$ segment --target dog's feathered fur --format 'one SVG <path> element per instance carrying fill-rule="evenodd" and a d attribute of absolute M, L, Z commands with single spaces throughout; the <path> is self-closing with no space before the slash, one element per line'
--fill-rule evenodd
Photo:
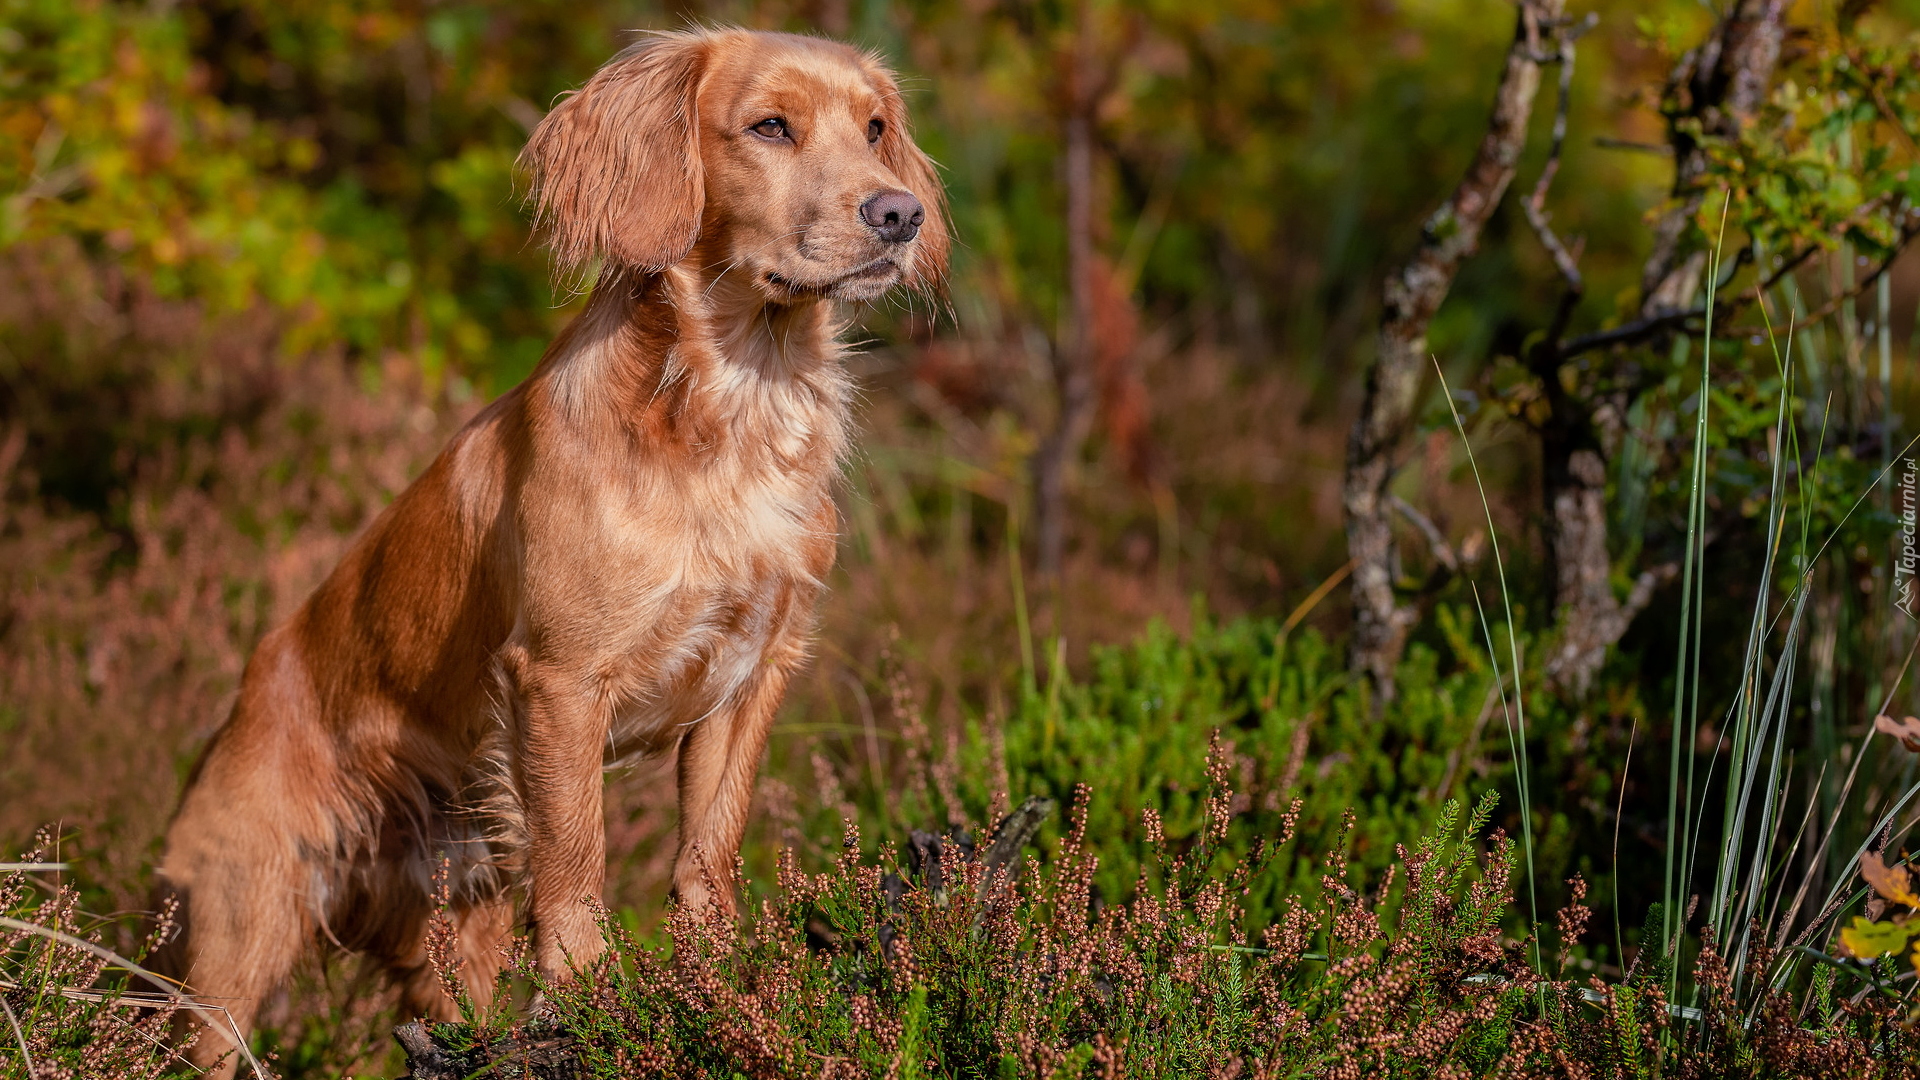
<path fill-rule="evenodd" d="M 540 966 L 557 977 L 605 949 L 591 911 L 605 875 L 600 770 L 610 761 L 677 750 L 682 842 L 673 877 L 682 903 L 733 905 L 730 876 L 768 728 L 790 676 L 806 655 L 815 602 L 835 552 L 834 479 L 848 440 L 847 396 L 833 300 L 869 300 L 898 285 L 927 286 L 943 274 L 948 240 L 934 167 L 911 141 L 896 81 L 875 59 L 830 41 L 729 29 L 653 35 L 615 58 L 542 121 L 522 155 L 558 262 L 571 268 L 599 263 L 598 286 L 528 380 L 480 413 L 370 527 L 294 618 L 266 635 L 247 668 L 233 713 L 198 763 L 169 834 L 159 879 L 183 903 L 185 932 L 168 956 L 190 988 L 227 1007 L 242 1030 L 300 953 L 320 939 L 376 956 L 404 986 L 409 1010 L 447 1015 L 423 951 L 433 867 L 448 858 L 465 980 L 480 999 L 490 992 L 502 939 L 523 912 Z M 862 218 L 875 194 L 905 190 L 926 210 L 917 236 L 888 239 Z M 204 1061 L 227 1049 L 214 1037 L 197 1049 Z"/>

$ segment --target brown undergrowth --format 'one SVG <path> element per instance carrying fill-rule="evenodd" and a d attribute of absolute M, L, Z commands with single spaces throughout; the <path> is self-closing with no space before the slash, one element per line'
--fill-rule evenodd
<path fill-rule="evenodd" d="M 44 874 L 60 864 L 48 861 L 59 849 L 52 836 L 42 833 L 17 863 L 0 864 L 0 973 L 0 1007 L 9 1054 L 0 1075 L 25 1080 L 78 1080 L 82 1077 L 158 1077 L 179 1063 L 166 1040 L 179 1006 L 160 995 L 128 990 L 123 969 L 115 971 L 115 955 L 100 943 L 114 921 L 86 913 L 77 890 L 68 885 L 48 883 Z M 134 956 L 142 956 L 174 930 L 172 910 L 160 914 Z"/>
<path fill-rule="evenodd" d="M 131 907 L 144 897 L 143 874 L 192 754 L 224 717 L 248 653 L 265 629 L 291 612 L 339 556 L 350 536 L 423 466 L 470 407 L 427 392 L 405 362 L 355 368 L 336 357 L 295 365 L 276 358 L 273 323 L 263 319 L 203 320 L 188 306 L 159 300 L 62 254 L 14 250 L 0 269 L 6 400 L 0 424 L 0 717 L 11 750 L 0 767 L 0 834 L 24 839 L 43 823 L 79 826 L 78 860 L 115 908 Z"/>

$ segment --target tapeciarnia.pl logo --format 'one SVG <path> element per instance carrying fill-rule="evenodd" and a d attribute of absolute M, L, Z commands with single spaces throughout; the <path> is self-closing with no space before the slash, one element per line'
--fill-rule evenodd
<path fill-rule="evenodd" d="M 1920 570 L 1920 552 L 1916 552 L 1916 466 L 1914 457 L 1903 458 L 1899 484 L 1899 510 L 1896 557 L 1894 561 L 1894 588 L 1896 599 L 1896 607 L 1911 618 L 1920 618 L 1916 613 L 1917 592 L 1920 592 L 1920 584 L 1916 580 L 1916 572 Z"/>

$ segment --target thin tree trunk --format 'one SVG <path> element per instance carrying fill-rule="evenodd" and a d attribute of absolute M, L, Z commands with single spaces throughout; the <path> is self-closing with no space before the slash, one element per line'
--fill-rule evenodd
<path fill-rule="evenodd" d="M 1664 564 L 1641 572 L 1625 601 L 1616 598 L 1612 587 L 1605 498 L 1606 466 L 1598 450 L 1582 447 L 1565 458 L 1566 476 L 1552 485 L 1550 546 L 1553 558 L 1560 633 L 1544 668 L 1550 681 L 1576 698 L 1584 696 L 1607 656 L 1652 597 L 1655 588 L 1676 573 L 1676 565 Z"/>
<path fill-rule="evenodd" d="M 1094 420 L 1094 232 L 1093 209 L 1094 159 L 1093 121 L 1097 100 L 1093 31 L 1088 2 L 1076 3 L 1076 38 L 1067 73 L 1067 112 L 1064 125 L 1064 158 L 1069 306 L 1067 324 L 1051 355 L 1058 403 L 1056 422 L 1036 452 L 1034 464 L 1038 564 L 1042 579 L 1056 584 L 1063 566 L 1068 530 L 1068 492 L 1070 477 Z"/>
<path fill-rule="evenodd" d="M 1688 244 L 1688 231 L 1705 194 L 1701 184 L 1708 165 L 1706 150 L 1689 129 L 1695 120 L 1711 135 L 1731 136 L 1750 120 L 1765 100 L 1771 86 L 1784 35 L 1785 0 L 1742 0 L 1717 24 L 1703 45 L 1685 55 L 1670 77 L 1663 109 L 1667 116 L 1675 163 L 1672 203 L 1654 227 L 1654 244 L 1643 269 L 1641 315 L 1645 318 L 1688 308 L 1699 289 L 1708 254 L 1702 246 Z"/>
<path fill-rule="evenodd" d="M 1430 365 L 1426 337 L 1429 324 L 1446 296 L 1462 260 L 1475 251 L 1482 230 L 1513 180 L 1539 83 L 1543 28 L 1559 20 L 1565 0 L 1521 0 L 1513 43 L 1509 48 L 1486 134 L 1467 173 L 1450 198 L 1426 221 L 1417 251 L 1386 283 L 1376 357 L 1368 378 L 1362 408 L 1350 433 L 1343 497 L 1350 553 L 1354 562 L 1352 590 L 1355 622 L 1350 657 L 1351 668 L 1370 676 L 1379 702 L 1394 697 L 1393 671 L 1417 612 L 1394 595 L 1397 555 L 1391 528 L 1388 488 L 1395 470 L 1394 454 L 1410 427 Z"/>
<path fill-rule="evenodd" d="M 1622 414 L 1625 401 L 1597 408 L 1568 392 L 1560 377 L 1557 328 L 1529 359 L 1547 394 L 1551 415 L 1541 426 L 1542 474 L 1549 514 L 1548 553 L 1554 570 L 1558 640 L 1545 665 L 1549 680 L 1575 697 L 1582 696 L 1658 583 L 1674 574 L 1669 564 L 1642 571 L 1624 602 L 1613 594 L 1605 492 L 1609 441 L 1595 417 L 1609 407 Z M 1710 133 L 1731 137 L 1756 114 L 1771 86 L 1783 36 L 1784 0 L 1743 0 L 1716 25 L 1703 46 L 1687 54 L 1670 78 L 1664 103 L 1676 168 L 1671 204 L 1654 226 L 1654 247 L 1643 269 L 1642 319 L 1692 308 L 1700 290 L 1708 256 L 1691 227 L 1702 202 L 1708 157 L 1689 127 L 1696 120 Z"/>

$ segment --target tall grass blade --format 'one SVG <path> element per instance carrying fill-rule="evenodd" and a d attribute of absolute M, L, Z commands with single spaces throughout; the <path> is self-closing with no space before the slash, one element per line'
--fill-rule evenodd
<path fill-rule="evenodd" d="M 1517 626 L 1490 504 L 1471 444 L 1438 360 L 1434 356 L 1433 361 L 1449 411 L 1464 448 L 1486 519 L 1491 552 L 1501 590 L 1501 596 L 1508 632 L 1509 657 L 1514 677 L 1514 702 L 1509 724 L 1509 739 L 1513 749 L 1527 874 L 1529 914 L 1533 927 L 1539 927 L 1533 836 L 1531 821 L 1533 805 L 1531 798 L 1524 696 L 1520 675 L 1522 668 Z M 1491 659 L 1497 656 L 1497 646 L 1489 631 L 1476 586 L 1473 593 Z M 1536 970 L 1544 970 L 1538 933 L 1533 936 Z M 1501 685 L 1501 677 L 1495 660 L 1495 686 Z M 1502 705 L 1505 710 L 1505 693 L 1501 690 Z"/>

